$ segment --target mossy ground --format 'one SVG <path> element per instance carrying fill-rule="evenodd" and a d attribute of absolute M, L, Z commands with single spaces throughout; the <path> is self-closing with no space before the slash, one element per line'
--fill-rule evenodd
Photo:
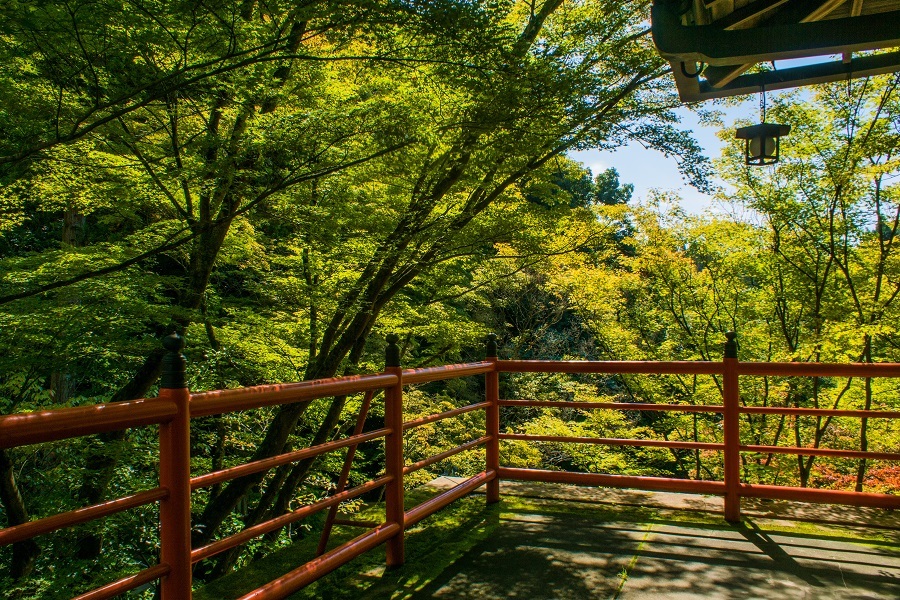
<path fill-rule="evenodd" d="M 470 549 L 486 539 L 503 521 L 516 515 L 540 515 L 550 517 L 569 517 L 576 521 L 587 519 L 597 522 L 626 522 L 640 524 L 687 524 L 696 528 L 718 530 L 745 527 L 806 537 L 817 537 L 875 545 L 892 553 L 898 553 L 897 543 L 877 530 L 843 529 L 809 523 L 786 524 L 765 519 L 746 518 L 741 525 L 731 525 L 713 513 L 597 503 L 528 498 L 506 495 L 500 503 L 486 507 L 483 495 L 473 495 L 460 500 L 408 530 L 406 537 L 406 565 L 394 570 L 386 570 L 384 545 L 365 554 L 293 595 L 292 599 L 407 599 L 425 587 Z M 320 524 L 304 538 L 197 590 L 194 595 L 195 600 L 222 600 L 236 598 L 294 569 L 313 558 L 320 531 Z M 361 534 L 362 529 L 335 526 L 329 549 Z M 407 509 L 437 494 L 428 488 L 420 488 L 407 493 Z M 361 520 L 383 520 L 383 505 L 373 505 L 353 516 Z"/>
<path fill-rule="evenodd" d="M 430 581 L 463 552 L 486 537 L 499 523 L 499 517 L 506 503 L 486 507 L 483 496 L 470 496 L 460 500 L 408 530 L 406 537 L 407 564 L 398 570 L 385 570 L 385 545 L 365 554 L 305 588 L 291 597 L 295 599 L 344 599 L 404 597 L 403 590 L 413 591 Z M 194 600 L 214 600 L 236 598 L 286 573 L 313 558 L 321 529 L 317 526 L 309 535 L 295 543 L 195 591 Z M 335 526 L 328 548 L 332 548 L 362 533 L 362 529 Z M 360 520 L 382 521 L 384 517 L 383 505 L 370 506 L 353 516 Z M 435 492 L 422 488 L 407 493 L 406 500 L 408 509 L 433 496 Z"/>

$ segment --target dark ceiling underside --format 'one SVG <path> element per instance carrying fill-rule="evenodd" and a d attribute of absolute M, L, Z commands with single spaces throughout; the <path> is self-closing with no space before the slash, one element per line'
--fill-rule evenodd
<path fill-rule="evenodd" d="M 671 63 L 681 99 L 686 102 L 772 90 L 900 71 L 900 0 L 654 0 L 652 12 L 653 37 L 660 54 Z M 837 59 L 793 68 L 773 70 L 770 63 L 777 60 L 830 56 L 837 55 Z M 757 66 L 768 63 L 762 70 Z"/>

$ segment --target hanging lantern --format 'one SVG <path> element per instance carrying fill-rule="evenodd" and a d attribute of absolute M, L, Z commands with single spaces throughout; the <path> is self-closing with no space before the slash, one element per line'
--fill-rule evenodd
<path fill-rule="evenodd" d="M 736 138 L 745 140 L 745 161 L 747 165 L 761 166 L 774 164 L 779 160 L 780 144 L 780 137 L 788 134 L 791 129 L 790 125 L 775 124 L 762 122 L 756 125 L 738 128 L 736 132 Z"/>
<path fill-rule="evenodd" d="M 766 105 L 765 86 L 760 89 L 760 100 L 761 122 L 756 125 L 738 128 L 736 132 L 736 138 L 745 140 L 745 164 L 755 166 L 762 166 L 778 163 L 780 151 L 780 137 L 788 134 L 791 129 L 790 125 L 766 123 Z"/>

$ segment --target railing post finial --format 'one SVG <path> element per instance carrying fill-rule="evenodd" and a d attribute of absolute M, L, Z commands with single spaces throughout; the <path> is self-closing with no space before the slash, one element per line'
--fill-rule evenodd
<path fill-rule="evenodd" d="M 165 337 L 162 342 L 163 347 L 167 351 L 162 360 L 162 373 L 160 383 L 160 388 L 165 389 L 180 389 L 186 387 L 186 359 L 182 353 L 185 343 L 184 338 L 177 333 L 173 333 Z"/>
<path fill-rule="evenodd" d="M 498 352 L 497 335 L 493 333 L 488 333 L 486 341 L 486 349 L 485 354 L 487 358 L 495 358 L 498 356 Z"/>
<path fill-rule="evenodd" d="M 386 336 L 386 340 L 388 344 L 385 351 L 385 367 L 400 367 L 400 350 L 397 344 L 399 337 L 397 334 L 391 333 Z"/>
<path fill-rule="evenodd" d="M 725 332 L 726 340 L 724 347 L 724 358 L 738 358 L 738 346 L 736 338 L 737 336 L 736 332 L 732 331 Z"/>

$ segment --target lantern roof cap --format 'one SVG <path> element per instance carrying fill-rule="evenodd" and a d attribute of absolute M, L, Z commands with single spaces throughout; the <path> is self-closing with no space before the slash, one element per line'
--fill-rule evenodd
<path fill-rule="evenodd" d="M 752 139 L 762 137 L 781 137 L 787 135 L 791 129 L 791 125 L 768 123 L 762 123 L 736 129 L 736 139 Z"/>

